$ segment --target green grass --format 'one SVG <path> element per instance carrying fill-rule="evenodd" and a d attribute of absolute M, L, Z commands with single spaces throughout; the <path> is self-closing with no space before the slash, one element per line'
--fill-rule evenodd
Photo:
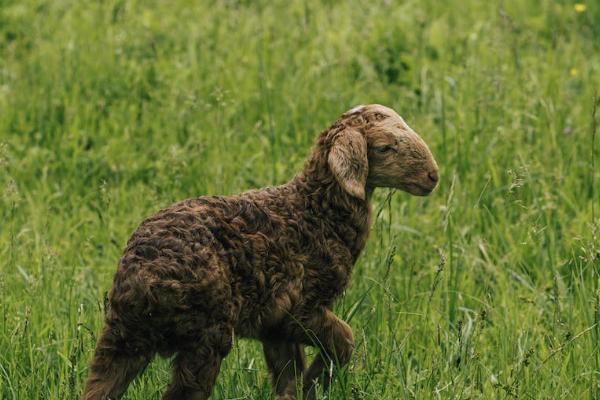
<path fill-rule="evenodd" d="M 80 391 L 103 315 L 104 299 L 126 240 L 142 219 L 174 201 L 203 194 L 231 194 L 252 188 L 283 183 L 299 169 L 317 134 L 342 112 L 357 104 L 377 102 L 394 107 L 428 143 L 440 166 L 441 186 L 427 199 L 379 189 L 373 201 L 377 216 L 368 245 L 355 268 L 351 285 L 335 311 L 353 326 L 357 345 L 351 364 L 331 389 L 329 399 L 599 399 L 600 395 L 600 239 L 599 139 L 594 140 L 593 103 L 600 90 L 600 4 L 589 0 L 579 14 L 569 1 L 341 1 L 152 1 L 0 0 L 0 399 L 75 399 Z M 213 399 L 270 399 L 268 378 L 257 342 L 237 341 L 219 376 Z M 156 399 L 169 381 L 169 361 L 156 360 L 129 389 L 126 399 Z"/>

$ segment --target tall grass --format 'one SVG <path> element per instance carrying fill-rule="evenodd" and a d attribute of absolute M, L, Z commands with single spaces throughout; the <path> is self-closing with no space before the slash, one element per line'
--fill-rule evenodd
<path fill-rule="evenodd" d="M 377 191 L 374 201 L 375 221 L 371 238 L 354 271 L 352 283 L 335 311 L 350 320 L 358 344 L 351 363 L 327 395 L 335 399 L 559 399 L 600 399 L 600 231 L 596 123 L 595 105 L 600 81 L 600 6 L 590 1 L 581 13 L 568 1 L 324 1 L 148 1 L 0 0 L 0 399 L 77 398 L 101 323 L 106 293 L 126 239 L 144 217 L 178 199 L 207 194 L 227 194 L 286 181 L 299 169 L 317 133 L 355 104 L 377 102 L 394 107 L 429 144 L 441 168 L 441 186 L 428 198 L 413 198 L 401 192 Z M 223 366 L 213 399 L 270 399 L 269 384 L 258 343 L 239 341 Z M 128 399 L 157 398 L 169 380 L 168 360 L 156 360 L 128 390 Z"/>

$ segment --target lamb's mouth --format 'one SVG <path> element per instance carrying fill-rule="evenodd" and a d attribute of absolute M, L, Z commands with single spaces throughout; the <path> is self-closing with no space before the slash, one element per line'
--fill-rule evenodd
<path fill-rule="evenodd" d="M 418 196 L 426 196 L 430 194 L 432 192 L 435 187 L 428 187 L 421 185 L 417 183 L 409 183 L 401 186 L 400 189 L 401 189 L 411 194 Z"/>

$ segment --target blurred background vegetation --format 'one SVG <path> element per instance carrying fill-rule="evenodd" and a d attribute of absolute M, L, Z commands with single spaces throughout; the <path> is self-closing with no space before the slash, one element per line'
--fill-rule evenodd
<path fill-rule="evenodd" d="M 441 186 L 427 199 L 381 190 L 374 196 L 375 223 L 370 242 L 355 268 L 352 283 L 336 311 L 353 325 L 358 345 L 351 364 L 323 399 L 600 399 L 600 229 L 599 146 L 592 115 L 600 84 L 600 4 L 593 2 L 518 0 L 490 1 L 250 1 L 0 0 L 0 399 L 75 399 L 80 391 L 103 315 L 104 299 L 126 240 L 143 218 L 179 199 L 208 194 L 231 194 L 252 188 L 283 183 L 298 171 L 316 136 L 348 108 L 363 103 L 381 103 L 396 109 L 429 144 L 441 168 Z M 271 399 L 268 380 L 258 343 L 239 341 L 225 363 L 213 399 Z M 128 390 L 127 399 L 159 398 L 169 378 L 168 360 L 156 361 Z"/>

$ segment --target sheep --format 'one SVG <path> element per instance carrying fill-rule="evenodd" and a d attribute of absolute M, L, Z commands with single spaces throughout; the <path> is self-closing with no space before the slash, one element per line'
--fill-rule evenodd
<path fill-rule="evenodd" d="M 322 372 L 332 363 L 341 368 L 349 362 L 354 347 L 351 327 L 332 312 L 333 305 L 348 285 L 353 267 L 366 242 L 371 223 L 371 197 L 376 187 L 397 188 L 417 196 L 427 196 L 438 184 L 438 167 L 427 145 L 394 110 L 374 104 L 356 107 L 345 113 L 328 129 L 321 133 L 302 170 L 284 185 L 245 192 L 241 195 L 200 197 L 176 203 L 142 222 L 129 240 L 118 265 L 105 314 L 105 324 L 97 342 L 82 400 L 119 398 L 136 375 L 157 355 L 172 357 L 172 379 L 162 399 L 206 399 L 210 396 L 223 359 L 231 349 L 234 336 L 261 340 L 275 395 L 278 400 L 295 399 L 298 384 L 305 399 L 314 399 L 317 381 L 326 389 L 333 378 Z M 319 352 L 308 368 L 305 364 L 304 346 L 317 346 Z"/>

